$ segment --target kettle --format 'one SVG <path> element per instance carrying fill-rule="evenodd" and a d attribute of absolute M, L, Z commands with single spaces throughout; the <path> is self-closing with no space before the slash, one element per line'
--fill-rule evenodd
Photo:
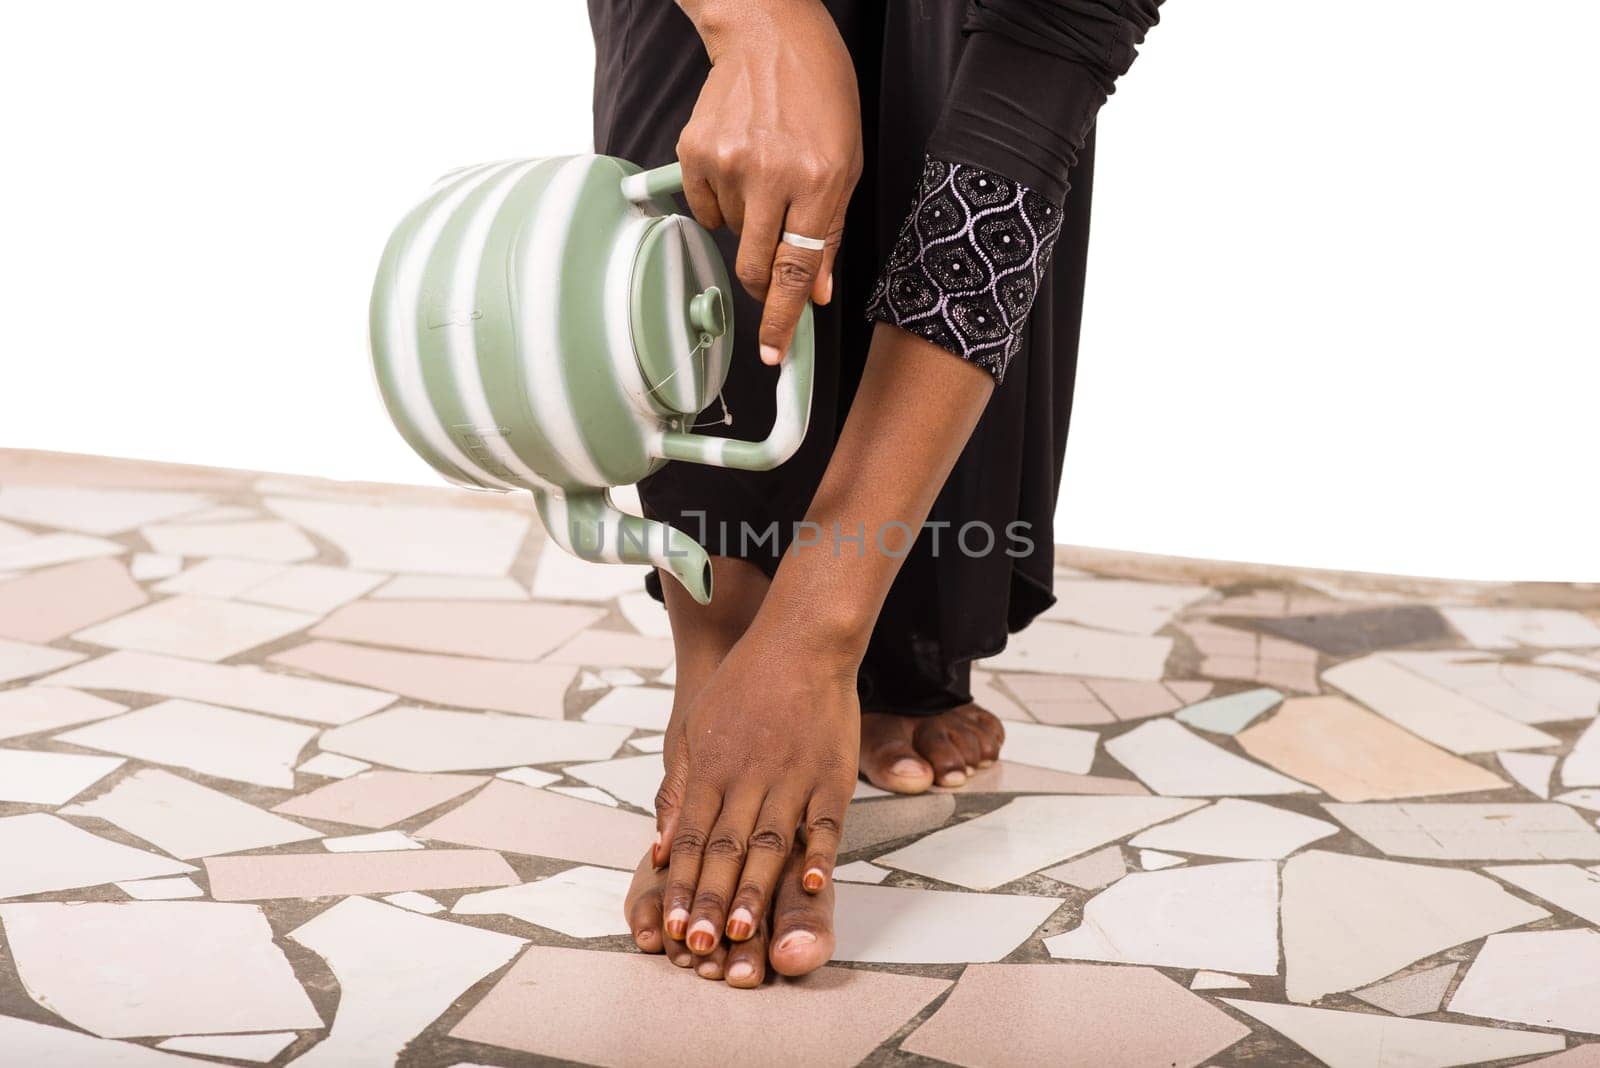
<path fill-rule="evenodd" d="M 433 468 L 456 485 L 496 491 L 532 490 L 541 520 L 557 545 L 587 560 L 653 564 L 675 577 L 699 604 L 711 598 L 711 568 L 705 550 L 677 528 L 622 512 L 611 500 L 610 488 L 637 482 L 671 459 L 746 470 L 771 470 L 798 449 L 809 422 L 814 362 L 812 311 L 806 306 L 777 379 L 776 420 L 767 439 L 755 442 L 696 434 L 694 420 L 719 394 L 727 376 L 733 332 L 728 274 L 711 236 L 691 218 L 677 214 L 671 196 L 683 187 L 677 163 L 649 171 L 612 156 L 584 155 L 496 162 L 456 170 L 440 180 L 392 232 L 378 269 L 370 305 L 371 353 L 385 407 L 405 441 Z"/>

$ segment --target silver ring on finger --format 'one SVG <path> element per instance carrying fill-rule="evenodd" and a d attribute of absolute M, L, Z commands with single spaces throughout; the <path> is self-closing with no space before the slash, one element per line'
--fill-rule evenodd
<path fill-rule="evenodd" d="M 782 242 L 798 248 L 814 251 L 823 251 L 826 247 L 826 240 L 802 235 L 785 230 L 781 236 Z"/>

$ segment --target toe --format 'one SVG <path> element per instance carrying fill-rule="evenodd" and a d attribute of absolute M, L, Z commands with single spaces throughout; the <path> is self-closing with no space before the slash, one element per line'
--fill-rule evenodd
<path fill-rule="evenodd" d="M 696 973 L 703 978 L 715 980 L 724 979 L 727 948 L 725 943 L 717 945 L 708 955 L 697 956 L 695 966 Z"/>
<path fill-rule="evenodd" d="M 1000 719 L 990 712 L 976 705 L 968 705 L 960 710 L 963 719 L 972 725 L 979 735 L 981 752 L 980 766 L 988 766 L 997 760 L 1005 738 L 1004 728 Z"/>
<path fill-rule="evenodd" d="M 940 786 L 953 787 L 964 785 L 967 779 L 967 768 L 972 766 L 953 739 L 948 725 L 944 721 L 942 716 L 917 725 L 914 740 L 916 748 L 933 767 L 936 781 Z"/>
<path fill-rule="evenodd" d="M 909 726 L 905 717 L 884 713 L 866 713 L 862 718 L 860 770 L 875 787 L 897 793 L 914 794 L 926 791 L 934 782 L 934 769 L 920 756 L 912 742 Z"/>
<path fill-rule="evenodd" d="M 768 940 L 767 924 L 762 923 L 751 937 L 741 942 L 733 943 L 728 950 L 725 963 L 725 977 L 729 985 L 737 988 L 748 989 L 760 986 L 765 976 Z"/>
<path fill-rule="evenodd" d="M 829 880 L 820 892 L 810 893 L 804 890 L 800 882 L 804 867 L 804 852 L 792 854 L 779 885 L 774 906 L 772 942 L 768 955 L 773 971 L 786 976 L 800 976 L 815 970 L 830 960 L 835 945 L 832 923 L 834 900 L 833 882 Z"/>
<path fill-rule="evenodd" d="M 659 953 L 664 950 L 664 941 L 661 910 L 662 894 L 665 882 L 665 873 L 655 869 L 648 851 L 636 870 L 624 903 L 625 918 L 635 943 L 642 952 Z"/>

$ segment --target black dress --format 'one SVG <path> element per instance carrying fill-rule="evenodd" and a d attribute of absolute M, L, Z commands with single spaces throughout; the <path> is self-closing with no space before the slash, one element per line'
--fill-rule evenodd
<path fill-rule="evenodd" d="M 639 486 L 647 514 L 685 530 L 713 554 L 745 558 L 773 574 L 820 481 L 860 380 L 875 319 L 898 325 L 990 370 L 997 388 L 887 597 L 861 668 L 863 708 L 932 713 L 968 702 L 970 661 L 1000 652 L 1008 636 L 1053 603 L 1053 521 L 1072 399 L 1088 244 L 1095 116 L 1157 15 L 1157 0 L 826 0 L 857 68 L 866 163 L 847 216 L 831 305 L 816 312 L 816 380 L 810 429 L 798 453 L 773 473 L 747 473 L 681 463 L 669 464 Z M 690 20 L 668 0 L 589 0 L 596 47 L 595 150 L 649 167 L 671 162 L 710 65 Z M 759 305 L 738 289 L 735 298 L 736 350 L 724 395 L 735 422 L 720 432 L 747 438 L 763 437 L 772 423 L 775 374 L 755 356 Z M 722 231 L 717 239 L 731 264 L 738 239 Z M 776 541 L 759 536 L 776 525 Z M 658 575 L 647 583 L 659 598 Z"/>

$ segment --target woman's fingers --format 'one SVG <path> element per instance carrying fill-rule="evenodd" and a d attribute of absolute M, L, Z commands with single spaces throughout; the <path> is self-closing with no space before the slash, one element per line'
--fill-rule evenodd
<path fill-rule="evenodd" d="M 834 225 L 836 193 L 832 190 L 792 201 L 782 228 L 801 241 L 779 240 L 772 259 L 763 315 L 758 335 L 762 362 L 775 366 L 782 361 L 805 306 L 820 275 L 826 246 L 838 242 L 839 234 Z M 802 247 L 807 244 L 821 241 L 824 248 Z"/>
<path fill-rule="evenodd" d="M 687 776 L 687 762 L 681 757 L 677 746 L 669 746 L 665 758 L 665 773 L 657 792 L 654 805 L 656 817 L 657 834 L 651 848 L 650 858 L 657 867 L 665 866 L 669 860 L 673 840 L 677 832 L 679 811 L 682 803 Z"/>
<path fill-rule="evenodd" d="M 756 789 L 725 796 L 719 817 L 707 837 L 687 930 L 686 941 L 692 951 L 700 955 L 707 955 L 720 943 L 727 920 L 730 902 L 745 864 L 748 843 L 761 806 L 763 791 Z"/>
<path fill-rule="evenodd" d="M 717 194 L 706 174 L 686 161 L 684 165 L 683 191 L 685 199 L 694 218 L 708 230 L 719 229 L 726 221 Z"/>
<path fill-rule="evenodd" d="M 802 808 L 800 796 L 775 793 L 768 796 L 749 838 L 747 854 L 737 892 L 729 911 L 725 932 L 736 943 L 751 938 L 759 928 L 761 920 L 767 915 L 772 897 L 792 847 Z"/>
<path fill-rule="evenodd" d="M 765 300 L 768 294 L 773 271 L 773 264 L 784 222 L 786 202 L 767 198 L 748 203 L 745 208 L 739 246 L 735 264 L 735 275 L 742 286 L 758 301 Z"/>
<path fill-rule="evenodd" d="M 670 840 L 670 857 L 666 890 L 663 903 L 665 928 L 669 939 L 685 940 L 688 932 L 690 912 L 698 883 L 706 844 L 721 808 L 722 798 L 720 790 L 692 788 L 677 818 L 676 829 Z"/>
<path fill-rule="evenodd" d="M 826 305 L 831 302 L 833 287 L 833 272 L 838 250 L 841 242 L 851 191 L 847 189 L 838 199 L 833 220 L 824 239 L 826 243 L 817 276 L 812 286 L 811 299 L 816 305 Z"/>
<path fill-rule="evenodd" d="M 849 787 L 841 792 L 824 786 L 814 792 L 808 805 L 805 818 L 805 860 L 801 878 L 801 887 L 808 893 L 817 894 L 829 885 L 836 860 L 846 811 L 852 791 Z"/>

